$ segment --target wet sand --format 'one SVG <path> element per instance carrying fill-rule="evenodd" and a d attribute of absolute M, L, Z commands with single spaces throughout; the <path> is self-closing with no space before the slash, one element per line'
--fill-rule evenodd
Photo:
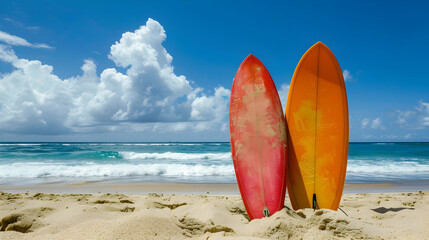
<path fill-rule="evenodd" d="M 239 195 L 240 193 L 236 183 L 218 183 L 214 184 L 198 183 L 168 183 L 154 182 L 142 184 L 125 182 L 126 183 L 99 180 L 101 181 L 87 181 L 66 183 L 64 182 L 47 182 L 40 184 L 36 184 L 29 186 L 0 186 L 0 191 L 15 193 L 23 193 L 27 192 L 34 193 L 38 192 L 49 193 L 113 193 L 136 194 L 158 193 L 171 194 L 203 194 L 208 195 L 212 194 L 219 195 Z M 408 192 L 429 191 L 429 180 L 419 180 L 421 181 L 404 182 L 364 183 L 345 184 L 344 193 L 378 193 L 401 192 Z"/>

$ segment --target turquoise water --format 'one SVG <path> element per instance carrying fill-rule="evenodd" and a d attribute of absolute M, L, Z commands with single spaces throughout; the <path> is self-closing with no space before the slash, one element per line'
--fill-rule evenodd
<path fill-rule="evenodd" d="M 170 182 L 193 183 L 231 183 L 235 182 L 234 170 L 231 157 L 230 143 L 218 143 L 0 143 L 0 185 L 6 186 L 27 185 L 59 181 L 68 182 L 76 182 L 98 180 L 104 180 L 118 182 Z M 346 183 L 362 183 L 395 182 L 429 180 L 429 143 L 350 143 Z"/>
<path fill-rule="evenodd" d="M 346 182 L 352 183 L 357 182 L 367 183 L 376 182 L 398 182 L 418 180 L 429 180 L 429 143 L 350 143 L 349 148 L 348 167 L 347 169 Z"/>

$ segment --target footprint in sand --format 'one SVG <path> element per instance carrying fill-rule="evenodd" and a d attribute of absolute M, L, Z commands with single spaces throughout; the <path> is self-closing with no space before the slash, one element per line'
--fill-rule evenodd
<path fill-rule="evenodd" d="M 175 224 L 182 229 L 182 234 L 187 237 L 193 237 L 207 233 L 215 233 L 222 232 L 230 234 L 235 234 L 234 230 L 228 227 L 219 225 L 214 225 L 214 223 L 212 222 L 205 224 L 198 220 L 193 218 L 182 218 Z"/>
<path fill-rule="evenodd" d="M 16 231 L 24 233 L 28 232 L 31 227 L 32 227 L 33 223 L 33 219 L 23 214 L 15 213 L 5 217 L 1 220 L 1 226 L 0 231 Z"/>
<path fill-rule="evenodd" d="M 187 205 L 187 203 L 186 202 L 180 203 L 174 203 L 170 204 L 157 202 L 152 202 L 150 207 L 161 209 L 165 208 L 169 208 L 169 209 L 173 210 L 181 206 Z"/>
<path fill-rule="evenodd" d="M 323 214 L 325 212 L 322 210 L 317 210 L 314 214 L 314 215 L 319 216 Z"/>
<path fill-rule="evenodd" d="M 327 230 L 326 229 L 334 231 L 334 235 L 335 234 L 341 233 L 341 231 L 337 231 L 338 228 L 345 228 L 343 227 L 349 224 L 349 221 L 348 221 L 344 219 L 338 219 L 335 221 L 331 218 L 323 218 L 318 228 L 323 231 L 323 230 Z M 346 230 L 348 230 L 347 228 Z"/>
<path fill-rule="evenodd" d="M 119 210 L 122 212 L 128 212 L 126 213 L 134 212 L 135 208 L 136 207 L 131 207 L 127 206 L 124 208 Z"/>
<path fill-rule="evenodd" d="M 0 222 L 0 231 L 15 231 L 25 233 L 30 232 L 44 225 L 39 221 L 39 218 L 42 218 L 53 211 L 55 209 L 48 207 L 39 207 L 41 208 L 26 209 L 25 211 L 18 213 L 13 213 L 7 216 L 2 218 Z"/>
<path fill-rule="evenodd" d="M 245 209 L 242 208 L 237 206 L 232 206 L 234 207 L 227 207 L 227 210 L 233 214 L 241 215 L 245 217 L 249 222 L 250 220 L 250 218 L 247 213 Z"/>
<path fill-rule="evenodd" d="M 306 217 L 307 216 L 303 213 L 305 212 L 299 211 L 297 211 L 296 214 L 301 217 L 305 219 Z"/>
<path fill-rule="evenodd" d="M 319 226 L 319 230 L 324 230 L 326 229 L 328 224 L 334 220 L 330 218 L 324 218 L 326 219 L 322 219 L 322 221 Z M 331 225 L 330 229 L 333 229 Z"/>
<path fill-rule="evenodd" d="M 134 204 L 134 202 L 130 200 L 126 199 L 122 199 L 121 201 L 120 199 L 120 203 L 123 203 Z"/>
<path fill-rule="evenodd" d="M 113 203 L 117 203 L 115 202 L 103 199 L 100 199 L 95 201 L 92 203 L 96 204 L 100 204 Z"/>

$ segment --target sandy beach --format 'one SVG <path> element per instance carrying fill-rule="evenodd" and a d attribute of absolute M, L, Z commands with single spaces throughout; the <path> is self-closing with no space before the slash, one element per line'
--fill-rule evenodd
<path fill-rule="evenodd" d="M 43 192 L 35 192 L 30 189 L 25 192 L 11 193 L 12 188 L 0 193 L 0 212 L 1 224 L 0 239 L 185 239 L 189 238 L 204 239 L 429 239 L 429 192 L 361 193 L 344 193 L 340 207 L 345 211 L 317 210 L 308 209 L 293 211 L 287 197 L 284 209 L 267 218 L 249 221 L 240 196 L 234 184 L 206 185 L 178 185 L 152 185 L 147 191 L 158 189 L 165 193 L 130 194 L 116 193 L 89 193 L 85 194 L 69 193 L 46 193 L 49 188 L 45 188 Z M 137 185 L 123 186 L 119 189 L 111 186 L 104 190 L 124 190 L 121 192 L 131 192 Z M 346 189 L 355 191 L 360 186 L 346 186 Z M 384 185 L 374 185 L 378 188 L 389 187 Z M 73 186 L 83 186 L 92 184 L 78 184 Z M 180 194 L 171 194 L 172 189 Z"/>

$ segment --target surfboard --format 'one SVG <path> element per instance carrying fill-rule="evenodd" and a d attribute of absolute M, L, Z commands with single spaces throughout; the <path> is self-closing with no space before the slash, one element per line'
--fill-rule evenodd
<path fill-rule="evenodd" d="M 318 209 L 322 208 L 336 210 L 338 209 L 343 190 L 347 164 L 349 124 L 348 119 L 348 108 L 346 90 L 342 72 L 340 67 L 333 53 L 323 43 L 318 42 L 309 49 L 303 56 L 296 67 L 289 90 L 286 109 L 288 157 L 288 192 L 293 209 L 311 208 Z"/>
<path fill-rule="evenodd" d="M 285 120 L 280 100 L 274 83 L 268 71 L 261 61 L 251 54 L 241 64 L 234 79 L 231 94 L 229 114 L 231 149 L 237 182 L 244 204 L 250 219 L 266 217 L 283 208 L 285 196 L 287 163 Z"/>

